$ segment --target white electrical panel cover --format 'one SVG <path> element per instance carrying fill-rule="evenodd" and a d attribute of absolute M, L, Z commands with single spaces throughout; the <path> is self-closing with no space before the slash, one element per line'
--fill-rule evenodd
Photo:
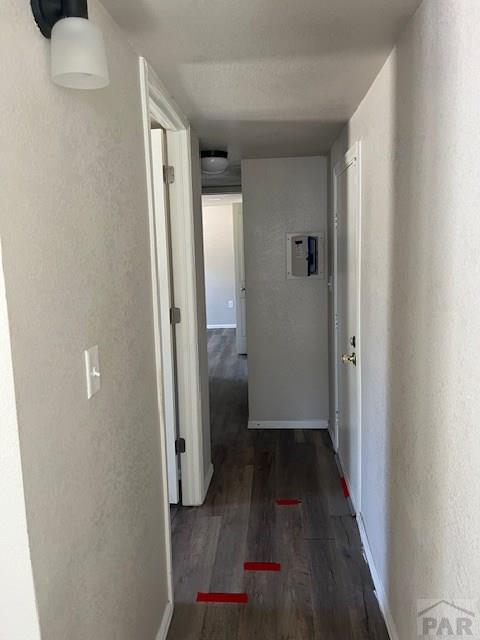
<path fill-rule="evenodd" d="M 287 279 L 311 278 L 325 279 L 325 232 L 307 232 L 286 233 Z"/>

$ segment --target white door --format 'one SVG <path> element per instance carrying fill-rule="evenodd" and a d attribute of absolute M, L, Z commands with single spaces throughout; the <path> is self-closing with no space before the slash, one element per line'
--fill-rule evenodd
<path fill-rule="evenodd" d="M 168 484 L 169 499 L 170 503 L 179 503 L 179 485 L 178 456 L 176 452 L 177 426 L 175 340 L 174 325 L 171 321 L 170 311 L 174 306 L 171 263 L 171 244 L 168 193 L 164 180 L 163 168 L 166 163 L 166 145 L 165 134 L 162 129 L 153 129 L 151 133 L 153 178 L 154 186 L 155 228 L 155 262 L 153 266 L 156 271 L 156 278 L 158 293 L 158 315 L 160 327 L 161 357 L 163 385 L 163 406 L 165 414 Z"/>
<path fill-rule="evenodd" d="M 246 312 L 246 288 L 245 275 L 244 242 L 243 211 L 242 204 L 236 202 L 233 206 L 234 230 L 235 275 L 236 305 L 236 345 L 238 354 L 247 354 Z"/>
<path fill-rule="evenodd" d="M 361 419 L 360 396 L 360 319 L 359 311 L 360 295 L 360 170 L 359 145 L 355 145 L 335 168 L 334 174 L 335 184 L 334 196 L 335 200 L 335 255 L 336 259 L 335 282 L 336 344 L 337 397 L 337 450 L 349 489 L 352 501 L 356 511 L 360 511 L 361 487 Z"/>

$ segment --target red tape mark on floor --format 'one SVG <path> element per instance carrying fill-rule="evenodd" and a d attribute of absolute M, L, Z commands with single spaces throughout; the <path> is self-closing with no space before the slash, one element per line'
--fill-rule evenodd
<path fill-rule="evenodd" d="M 244 571 L 266 571 L 277 572 L 281 571 L 281 564 L 274 562 L 244 562 Z"/>
<path fill-rule="evenodd" d="M 347 498 L 350 496 L 348 486 L 346 481 L 345 478 L 341 477 L 340 479 L 343 491 L 344 497 Z"/>
<path fill-rule="evenodd" d="M 198 592 L 196 602 L 213 603 L 235 603 L 244 604 L 248 603 L 248 594 L 244 593 L 210 593 Z"/>
<path fill-rule="evenodd" d="M 297 499 L 277 499 L 275 503 L 279 506 L 295 506 L 301 504 L 302 501 Z"/>

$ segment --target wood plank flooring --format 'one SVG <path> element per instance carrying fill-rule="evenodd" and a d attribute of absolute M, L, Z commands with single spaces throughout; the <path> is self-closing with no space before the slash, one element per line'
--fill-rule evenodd
<path fill-rule="evenodd" d="M 344 499 L 328 434 L 323 431 L 248 431 L 247 360 L 236 355 L 234 330 L 209 330 L 210 389 L 214 476 L 205 505 L 195 508 L 179 507 L 172 512 L 172 524 L 175 590 L 175 610 L 168 640 L 388 640 L 388 635 L 374 593 L 370 573 L 364 560 L 357 526 Z M 195 602 L 197 591 L 248 592 L 249 604 L 199 604 Z M 244 561 L 280 562 L 283 569 L 278 573 L 244 573 Z M 275 498 L 300 498 L 303 504 L 295 507 L 278 507 Z"/>

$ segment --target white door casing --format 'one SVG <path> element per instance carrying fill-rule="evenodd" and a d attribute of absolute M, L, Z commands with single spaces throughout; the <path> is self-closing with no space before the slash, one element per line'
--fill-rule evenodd
<path fill-rule="evenodd" d="M 236 344 L 238 355 L 247 355 L 247 350 L 246 310 L 246 292 L 245 269 L 244 244 L 243 207 L 241 203 L 233 203 L 234 241 L 235 267 L 236 318 Z"/>
<path fill-rule="evenodd" d="M 147 189 L 150 217 L 154 216 L 153 189 L 151 167 L 151 117 L 166 131 L 169 164 L 174 168 L 174 183 L 169 185 L 169 199 L 171 224 L 172 264 L 175 303 L 181 312 L 181 322 L 176 325 L 177 407 L 179 436 L 186 440 L 186 452 L 180 454 L 180 462 L 182 486 L 182 504 L 189 506 L 202 505 L 213 473 L 209 443 L 209 420 L 203 417 L 204 409 L 202 390 L 201 354 L 199 341 L 197 293 L 197 270 L 203 269 L 203 264 L 195 249 L 195 218 L 198 212 L 194 210 L 194 190 L 193 170 L 197 161 L 197 152 L 192 156 L 193 135 L 187 119 L 144 58 L 139 58 L 147 177 Z M 159 355 L 157 359 L 159 403 L 163 413 L 163 391 L 161 363 L 161 348 L 157 347 Z M 164 427 L 161 436 L 166 440 Z M 205 403 L 208 408 L 208 393 Z"/>
<path fill-rule="evenodd" d="M 186 441 L 186 451 L 180 455 L 181 470 L 182 504 L 186 506 L 197 506 L 203 504 L 213 473 L 210 450 L 209 416 L 204 416 L 204 400 L 208 404 L 208 383 L 206 397 L 202 393 L 203 384 L 208 378 L 206 335 L 205 323 L 199 321 L 199 296 L 205 297 L 205 290 L 197 291 L 197 270 L 203 273 L 204 265 L 196 250 L 195 231 L 195 219 L 201 221 L 201 208 L 199 155 L 196 149 L 192 159 L 192 133 L 189 129 L 182 131 L 167 131 L 168 160 L 175 170 L 175 182 L 169 186 L 171 220 L 172 256 L 175 302 L 181 311 L 181 322 L 176 325 L 178 414 L 179 422 L 179 435 Z M 200 336 L 199 331 L 200 324 L 205 335 L 205 368 L 201 370 Z M 198 163 L 198 175 L 196 179 L 196 209 L 194 209 L 194 197 L 192 163 Z"/>
<path fill-rule="evenodd" d="M 179 490 L 178 457 L 176 451 L 175 442 L 178 434 L 177 423 L 174 330 L 170 320 L 170 310 L 174 305 L 171 269 L 171 245 L 169 224 L 168 197 L 163 175 L 163 168 L 166 164 L 165 153 L 165 132 L 161 129 L 155 129 L 151 131 L 152 152 L 152 161 L 155 213 L 155 252 L 159 302 L 159 312 L 163 377 L 163 393 L 165 418 L 166 444 L 169 502 L 176 505 L 179 501 Z"/>
<path fill-rule="evenodd" d="M 178 410 L 182 429 L 181 433 L 187 440 L 187 454 L 181 454 L 182 486 L 182 503 L 190 506 L 202 504 L 214 471 L 210 460 L 205 474 L 201 391 L 196 305 L 196 258 L 193 239 L 194 225 L 192 163 L 192 138 L 189 123 L 145 59 L 141 57 L 139 63 L 143 132 L 144 136 L 145 160 L 151 256 L 154 266 L 155 246 L 155 204 L 152 159 L 151 117 L 167 132 L 170 164 L 175 168 L 175 188 L 169 190 L 172 225 L 172 247 L 177 253 L 177 260 L 173 267 L 176 278 L 174 285 L 176 297 L 183 312 L 182 330 L 177 338 L 177 370 Z M 153 327 L 155 338 L 156 381 L 159 416 L 159 462 L 161 466 L 161 478 L 163 502 L 158 508 L 163 510 L 168 597 L 168 601 L 162 614 L 162 622 L 156 637 L 161 640 L 166 638 L 173 613 L 174 602 L 170 509 L 168 492 L 167 453 L 161 333 L 159 315 L 159 291 L 156 275 L 156 268 L 152 268 Z M 173 248 L 174 235 L 176 244 Z M 173 230 L 173 219 L 176 224 Z"/>
<path fill-rule="evenodd" d="M 159 294 L 155 256 L 156 256 L 155 237 L 155 203 L 153 176 L 151 127 L 152 85 L 156 83 L 154 78 L 150 79 L 151 71 L 145 59 L 139 58 L 139 67 L 143 129 L 144 135 L 146 182 L 147 190 L 149 226 L 152 288 L 152 305 L 155 346 L 156 379 L 159 425 L 159 436 L 162 492 L 163 498 L 163 510 L 165 545 L 165 556 L 167 572 L 168 600 L 162 616 L 162 623 L 157 637 L 162 640 L 166 637 L 173 613 L 174 601 L 170 510 L 168 490 L 167 451 L 165 421 L 165 411 L 163 395 L 163 371 L 161 345 L 161 337 L 159 311 Z"/>
<path fill-rule="evenodd" d="M 355 510 L 358 514 L 361 509 L 361 348 L 360 321 L 360 303 L 361 199 L 360 144 L 356 143 L 334 168 L 334 313 L 335 339 L 336 421 L 334 441 Z"/>

